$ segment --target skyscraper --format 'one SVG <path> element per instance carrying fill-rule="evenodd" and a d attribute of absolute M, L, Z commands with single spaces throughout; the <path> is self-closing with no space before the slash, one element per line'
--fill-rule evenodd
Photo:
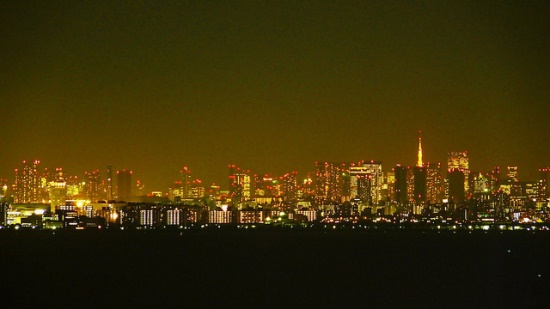
<path fill-rule="evenodd" d="M 442 200 L 444 196 L 443 191 L 443 183 L 441 165 L 440 163 L 432 163 L 428 162 L 425 166 L 426 170 L 426 190 L 427 188 L 426 196 L 426 200 L 431 203 L 436 203 Z"/>
<path fill-rule="evenodd" d="M 40 163 L 40 161 L 36 160 L 31 163 L 26 162 L 28 161 L 23 161 L 23 165 L 22 169 L 15 169 L 15 175 L 14 194 L 15 192 L 14 201 L 16 203 L 34 203 L 39 202 L 40 184 L 40 180 L 38 172 L 38 166 Z"/>
<path fill-rule="evenodd" d="M 423 203 L 426 201 L 427 189 L 427 172 L 425 166 L 415 166 L 413 170 L 414 196 L 414 201 L 417 203 Z"/>
<path fill-rule="evenodd" d="M 469 160 L 468 155 L 466 150 L 462 152 L 450 152 L 448 155 L 448 170 L 447 168 L 448 174 L 452 169 L 457 169 L 463 172 L 464 178 L 464 190 L 466 195 L 469 191 L 469 176 L 470 172 L 469 165 Z"/>
<path fill-rule="evenodd" d="M 55 208 L 59 206 L 64 205 L 67 198 L 67 183 L 63 180 L 56 180 L 50 182 L 48 187 L 50 203 L 51 210 L 52 212 L 56 209 Z"/>
<path fill-rule="evenodd" d="M 395 199 L 396 202 L 401 205 L 408 204 L 407 188 L 408 180 L 407 182 L 408 174 L 408 168 L 404 166 L 398 164 L 398 165 L 394 167 L 395 181 L 394 185 Z"/>
<path fill-rule="evenodd" d="M 120 171 L 117 171 L 117 196 L 118 200 L 125 201 L 129 201 L 132 196 L 132 186 L 131 177 L 133 173 L 133 172 L 129 170 L 124 169 Z"/>
<path fill-rule="evenodd" d="M 110 164 L 108 165 L 107 166 L 107 179 L 106 186 L 107 200 L 114 200 L 113 183 L 113 172 L 112 165 Z"/>
<path fill-rule="evenodd" d="M 543 201 L 548 198 L 550 197 L 550 167 L 546 167 L 548 168 L 543 168 L 539 169 L 539 175 L 538 186 L 537 192 L 538 190 L 538 197 L 539 201 Z"/>
<path fill-rule="evenodd" d="M 191 170 L 186 166 L 185 166 L 180 170 L 181 184 L 181 195 L 183 199 L 186 199 L 190 197 L 190 193 L 192 185 L 192 183 Z"/>
<path fill-rule="evenodd" d="M 465 183 L 464 178 L 465 178 L 463 170 L 457 168 L 453 168 L 448 172 L 449 186 L 449 201 L 452 201 L 454 203 L 461 203 L 465 201 L 465 191 L 464 187 Z"/>
<path fill-rule="evenodd" d="M 288 204 L 294 205 L 296 203 L 297 199 L 297 193 L 298 189 L 297 182 L 297 172 L 291 172 L 293 173 L 288 173 L 283 176 L 283 200 Z"/>
<path fill-rule="evenodd" d="M 360 198 L 362 202 L 372 205 L 376 205 L 382 201 L 382 193 L 384 181 L 383 177 L 382 164 L 381 162 L 371 161 L 366 163 L 363 161 L 356 164 L 358 165 L 353 164 L 349 167 L 350 181 L 350 198 Z"/>
<path fill-rule="evenodd" d="M 342 193 L 344 190 L 344 173 L 347 171 L 346 164 L 338 164 L 330 162 L 326 162 L 322 163 L 316 162 L 316 184 L 315 188 L 316 194 L 316 199 L 319 203 L 342 202 Z"/>
<path fill-rule="evenodd" d="M 91 172 L 86 171 L 85 174 L 85 189 L 86 199 L 87 199 L 93 202 L 98 202 L 101 191 L 100 173 L 99 170 L 95 170 Z"/>
<path fill-rule="evenodd" d="M 240 205 L 242 202 L 250 200 L 251 196 L 251 186 L 250 171 L 241 170 L 233 164 L 228 166 L 229 172 L 229 192 L 231 200 L 234 205 Z"/>
<path fill-rule="evenodd" d="M 516 166 L 507 166 L 507 171 L 506 178 L 507 176 L 507 181 L 510 182 L 516 183 L 519 182 L 518 175 L 518 167 Z"/>

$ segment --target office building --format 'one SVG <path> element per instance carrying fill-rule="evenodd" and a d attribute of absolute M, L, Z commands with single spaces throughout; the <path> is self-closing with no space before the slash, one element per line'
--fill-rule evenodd
<path fill-rule="evenodd" d="M 428 162 L 425 166 L 426 170 L 426 201 L 433 204 L 440 202 L 444 198 L 443 185 L 443 181 L 441 163 L 432 163 Z"/>
<path fill-rule="evenodd" d="M 396 203 L 401 205 L 408 204 L 409 200 L 408 199 L 408 180 L 407 180 L 409 172 L 409 168 L 398 164 L 398 165 L 393 168 L 395 180 L 394 184 L 394 188 L 395 195 L 394 200 Z"/>
<path fill-rule="evenodd" d="M 235 164 L 229 165 L 229 197 L 234 205 L 239 205 L 242 203 L 251 199 L 251 179 L 249 170 L 243 170 L 236 166 Z"/>
<path fill-rule="evenodd" d="M 448 172 L 449 194 L 448 198 L 449 202 L 456 203 L 461 203 L 465 201 L 465 191 L 464 187 L 465 183 L 464 179 L 465 177 L 463 170 L 457 168 L 453 168 Z"/>
<path fill-rule="evenodd" d="M 120 201 L 128 201 L 131 199 L 132 195 L 132 182 L 131 180 L 133 172 L 129 170 L 123 169 L 124 170 L 117 171 L 117 199 Z"/>
<path fill-rule="evenodd" d="M 383 200 L 383 191 L 384 180 L 382 167 L 382 163 L 373 161 L 367 162 L 362 161 L 357 164 L 351 164 L 349 168 L 349 198 L 354 199 L 359 198 L 364 204 L 371 205 L 377 205 Z"/>
<path fill-rule="evenodd" d="M 448 153 L 448 162 L 447 171 L 449 172 L 455 169 L 462 171 L 464 178 L 464 185 L 465 195 L 469 193 L 469 173 L 470 175 L 469 160 L 467 150 L 462 152 L 452 152 Z"/>

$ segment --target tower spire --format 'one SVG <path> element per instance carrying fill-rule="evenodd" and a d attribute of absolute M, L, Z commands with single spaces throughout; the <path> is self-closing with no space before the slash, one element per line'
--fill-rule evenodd
<path fill-rule="evenodd" d="M 422 153 L 421 136 L 421 131 L 419 131 L 419 136 L 418 153 L 418 159 L 417 166 L 421 167 L 423 166 Z"/>

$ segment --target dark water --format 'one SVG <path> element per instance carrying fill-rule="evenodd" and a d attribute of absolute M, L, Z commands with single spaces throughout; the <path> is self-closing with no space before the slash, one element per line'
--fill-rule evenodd
<path fill-rule="evenodd" d="M 113 307 L 128 306 L 151 307 L 239 307 L 278 306 L 282 307 L 471 308 L 487 307 L 492 308 L 550 308 L 550 233 L 512 232 L 441 233 L 425 231 L 371 231 L 363 233 L 348 231 L 337 232 L 309 231 L 209 231 L 180 233 L 74 232 L 18 232 L 0 233 L 0 257 L 3 286 L 0 293 L 3 304 L 20 307 L 35 307 L 53 304 L 60 306 Z"/>

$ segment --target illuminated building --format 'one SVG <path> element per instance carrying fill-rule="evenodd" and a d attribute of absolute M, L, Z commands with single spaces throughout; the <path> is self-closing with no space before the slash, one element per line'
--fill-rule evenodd
<path fill-rule="evenodd" d="M 179 203 L 181 200 L 183 196 L 182 191 L 181 193 L 182 188 L 181 181 L 175 181 L 173 185 L 169 188 L 169 200 Z"/>
<path fill-rule="evenodd" d="M 99 199 L 101 191 L 101 186 L 100 174 L 99 170 L 95 170 L 91 172 L 85 172 L 85 190 L 86 198 L 91 201 L 96 203 Z"/>
<path fill-rule="evenodd" d="M 280 183 L 278 179 L 266 174 L 262 176 L 255 174 L 253 184 L 254 182 L 254 199 L 259 203 L 271 203 L 274 201 L 278 200 L 281 195 L 283 190 Z"/>
<path fill-rule="evenodd" d="M 250 170 L 246 171 L 242 170 L 234 165 L 229 165 L 229 185 L 230 199 L 234 205 L 240 205 L 242 202 L 249 201 L 251 197 L 251 191 Z"/>
<path fill-rule="evenodd" d="M 507 166 L 507 175 L 506 173 L 507 181 L 510 182 L 519 182 L 518 175 L 518 167 L 516 166 Z"/>
<path fill-rule="evenodd" d="M 537 182 L 521 182 L 522 191 L 521 195 L 525 197 L 527 201 L 535 201 L 537 197 L 538 193 L 537 186 Z"/>
<path fill-rule="evenodd" d="M 294 212 L 298 215 L 301 215 L 305 217 L 309 223 L 317 220 L 317 212 L 313 210 L 297 210 Z"/>
<path fill-rule="evenodd" d="M 162 223 L 167 226 L 180 226 L 184 225 L 188 223 L 197 223 L 197 211 L 191 210 L 186 207 L 178 206 L 177 207 L 171 206 L 164 206 L 161 210 Z"/>
<path fill-rule="evenodd" d="M 4 226 L 8 225 L 8 212 L 9 208 L 10 208 L 8 203 L 0 203 L 0 226 Z"/>
<path fill-rule="evenodd" d="M 398 165 L 394 167 L 393 171 L 395 176 L 394 188 L 395 195 L 394 199 L 396 203 L 402 205 L 407 204 L 409 200 L 408 197 L 408 181 L 407 181 L 409 170 L 407 167 L 398 164 Z"/>
<path fill-rule="evenodd" d="M 466 151 L 462 152 L 450 152 L 448 155 L 448 172 L 454 169 L 461 170 L 464 175 L 464 186 L 465 194 L 469 192 L 469 176 L 470 172 L 469 165 L 469 159 Z"/>
<path fill-rule="evenodd" d="M 209 188 L 208 193 L 209 197 L 213 199 L 219 199 L 220 197 L 220 186 L 213 183 Z"/>
<path fill-rule="evenodd" d="M 342 193 L 344 190 L 344 175 L 346 177 L 347 169 L 345 164 L 338 164 L 327 162 L 322 163 L 316 162 L 316 167 L 315 190 L 316 200 L 321 204 L 334 202 L 338 203 L 342 202 Z"/>
<path fill-rule="evenodd" d="M 193 199 L 197 199 L 201 198 L 205 196 L 206 191 L 200 179 L 197 179 L 192 181 L 190 188 L 188 192 L 188 198 Z"/>
<path fill-rule="evenodd" d="M 407 199 L 410 203 L 411 202 L 415 201 L 414 192 L 414 169 L 411 169 L 408 165 L 407 167 L 407 180 L 406 178 L 407 186 Z"/>
<path fill-rule="evenodd" d="M 80 183 L 77 176 L 70 176 L 66 178 L 67 196 L 68 199 L 75 199 L 80 196 L 83 191 L 84 186 Z"/>
<path fill-rule="evenodd" d="M 35 203 L 39 202 L 40 183 L 40 179 L 38 173 L 38 166 L 40 163 L 40 161 L 36 160 L 32 163 L 28 163 L 25 161 L 23 161 L 23 169 L 15 169 L 14 200 L 15 203 Z"/>
<path fill-rule="evenodd" d="M 364 203 L 371 205 L 375 205 L 382 201 L 382 192 L 384 181 L 383 177 L 382 164 L 381 162 L 370 161 L 370 163 L 365 163 L 364 161 L 359 163 L 356 165 L 352 164 L 349 168 L 350 181 L 349 190 L 351 198 L 359 198 Z"/>
<path fill-rule="evenodd" d="M 417 203 L 423 203 L 426 201 L 427 189 L 427 169 L 423 166 L 415 166 L 413 169 L 413 183 L 414 201 Z"/>
<path fill-rule="evenodd" d="M 539 178 L 537 188 L 537 193 L 539 201 L 542 201 L 549 198 L 550 196 L 550 167 L 546 167 L 548 168 L 543 168 L 539 169 Z"/>
<path fill-rule="evenodd" d="M 187 166 L 185 166 L 180 170 L 181 184 L 181 197 L 184 199 L 190 198 L 190 192 L 192 184 L 192 180 L 191 171 Z"/>
<path fill-rule="evenodd" d="M 509 194 L 512 196 L 521 196 L 523 195 L 523 191 L 521 183 L 519 182 L 518 173 L 518 167 L 516 166 L 507 166 L 506 181 L 506 182 L 509 186 Z"/>
<path fill-rule="evenodd" d="M 38 199 L 41 203 L 45 203 L 49 198 L 48 187 L 49 182 L 53 180 L 53 176 L 54 176 L 46 167 L 41 175 L 40 173 L 39 179 L 38 192 Z"/>
<path fill-rule="evenodd" d="M 464 177 L 465 177 L 463 170 L 457 168 L 453 168 L 448 172 L 449 190 L 449 194 L 448 198 L 450 202 L 457 203 L 461 203 L 465 201 Z"/>
<path fill-rule="evenodd" d="M 390 201 L 394 200 L 395 194 L 395 172 L 392 168 L 392 171 L 387 172 L 385 177 L 384 179 L 383 192 L 382 197 L 384 201 Z"/>
<path fill-rule="evenodd" d="M 139 225 L 143 226 L 154 227 L 159 225 L 160 223 L 160 211 L 159 207 L 155 206 L 144 206 L 140 208 L 139 212 L 140 216 Z"/>
<path fill-rule="evenodd" d="M 113 183 L 113 172 L 112 165 L 108 164 L 110 165 L 107 165 L 107 179 L 106 186 L 107 200 L 109 201 L 114 200 Z"/>
<path fill-rule="evenodd" d="M 185 214 L 183 209 L 172 207 L 168 207 L 164 209 L 164 215 L 165 225 L 170 226 L 180 226 L 184 224 L 185 222 Z"/>
<path fill-rule="evenodd" d="M 283 191 L 283 179 L 278 179 L 267 174 L 262 177 L 256 176 L 255 188 L 255 194 L 254 198 L 257 203 L 264 204 L 268 203 L 272 204 L 281 202 Z"/>
<path fill-rule="evenodd" d="M 302 182 L 300 188 L 298 192 L 298 197 L 301 198 L 313 198 L 315 195 L 315 183 L 312 177 L 308 174 L 308 175 Z"/>
<path fill-rule="evenodd" d="M 54 173 L 53 176 L 53 181 L 59 182 L 60 181 L 65 181 L 66 179 L 66 174 L 63 170 L 62 168 L 56 168 Z"/>
<path fill-rule="evenodd" d="M 239 212 L 239 218 L 238 223 L 242 224 L 246 224 L 263 223 L 264 221 L 264 215 L 263 211 L 255 210 L 242 210 L 240 211 Z"/>
<path fill-rule="evenodd" d="M 209 218 L 208 222 L 210 223 L 219 224 L 225 224 L 232 223 L 233 221 L 232 216 L 232 211 L 230 210 L 225 209 L 223 210 L 213 210 L 209 211 Z"/>
<path fill-rule="evenodd" d="M 298 195 L 297 176 L 297 172 L 291 172 L 293 173 L 288 173 L 283 176 L 283 187 L 282 191 L 283 199 L 286 203 L 293 205 L 297 202 Z"/>
<path fill-rule="evenodd" d="M 490 178 L 486 175 L 481 174 L 483 173 L 479 173 L 474 176 L 474 195 L 476 195 L 484 193 L 492 192 Z"/>
<path fill-rule="evenodd" d="M 428 162 L 425 166 L 426 170 L 426 201 L 433 204 L 441 201 L 444 197 L 442 177 L 442 171 L 440 163 L 432 163 Z"/>
<path fill-rule="evenodd" d="M 48 189 L 49 193 L 49 197 L 52 213 L 58 205 L 59 206 L 64 205 L 67 198 L 67 183 L 62 180 L 59 180 L 55 181 L 49 182 L 49 187 Z"/>
<path fill-rule="evenodd" d="M 0 188 L 1 192 L 0 197 L 0 203 L 3 203 L 9 201 L 8 192 L 8 188 L 9 188 L 7 179 L 0 179 Z"/>

